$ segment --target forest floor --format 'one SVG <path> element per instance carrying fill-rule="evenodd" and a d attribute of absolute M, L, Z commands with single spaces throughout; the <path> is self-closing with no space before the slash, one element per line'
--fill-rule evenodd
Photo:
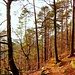
<path fill-rule="evenodd" d="M 56 64 L 54 62 L 54 58 L 49 58 L 51 59 L 47 61 L 44 65 L 41 70 L 33 72 L 34 73 L 28 74 L 31 75 L 75 75 L 75 62 L 71 62 L 74 61 L 75 61 L 75 56 L 68 58 L 68 52 L 64 53 L 60 56 L 59 57 L 61 60 L 62 61 Z M 44 69 L 46 71 L 44 72 L 49 74 L 42 74 L 41 73 Z M 72 67 L 72 65 L 73 65 L 73 66 Z"/>

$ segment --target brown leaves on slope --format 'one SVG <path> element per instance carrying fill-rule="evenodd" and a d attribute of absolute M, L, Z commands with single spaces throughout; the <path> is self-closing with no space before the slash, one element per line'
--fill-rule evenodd
<path fill-rule="evenodd" d="M 54 64 L 54 58 L 52 58 L 44 64 L 43 69 L 43 70 L 37 71 L 35 71 L 34 73 L 28 74 L 31 75 L 75 75 L 75 68 L 72 68 L 71 63 L 72 60 L 75 60 L 75 57 L 74 56 L 70 58 L 67 57 L 69 56 L 65 56 L 68 54 L 65 53 L 61 61 L 62 62 L 57 63 L 59 64 Z M 47 74 L 42 74 L 40 73 L 44 70 L 46 70 L 44 71 L 49 73 Z"/>

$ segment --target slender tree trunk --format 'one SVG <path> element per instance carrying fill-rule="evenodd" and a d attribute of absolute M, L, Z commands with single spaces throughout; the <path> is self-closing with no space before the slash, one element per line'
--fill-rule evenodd
<path fill-rule="evenodd" d="M 67 10 L 68 6 L 68 2 L 66 0 L 66 42 L 67 44 L 66 49 L 70 48 L 68 46 L 68 11 Z"/>
<path fill-rule="evenodd" d="M 75 28 L 74 23 L 75 11 L 75 7 L 74 3 L 75 5 L 75 0 L 73 0 L 73 20 L 72 33 L 72 37 L 71 48 L 71 52 L 70 57 L 74 55 L 74 26 Z"/>
<path fill-rule="evenodd" d="M 46 31 L 47 33 L 46 21 L 45 22 L 45 28 L 44 39 L 45 37 L 44 42 L 44 51 L 45 61 L 44 59 L 45 63 L 47 59 L 47 52 L 46 43 L 47 45 L 46 38 Z M 46 19 L 46 18 L 45 17 L 45 19 Z"/>
<path fill-rule="evenodd" d="M 49 58 L 49 27 L 47 27 L 47 40 L 46 38 L 47 42 L 47 61 Z"/>
<path fill-rule="evenodd" d="M 43 65 L 44 59 L 44 50 L 43 47 L 44 49 L 43 42 L 43 33 L 42 35 L 42 55 L 41 62 Z"/>
<path fill-rule="evenodd" d="M 54 23 L 55 35 L 54 43 L 55 49 L 55 53 L 56 63 L 59 62 L 57 49 L 57 41 L 56 32 L 57 34 L 56 25 L 56 7 L 55 0 L 54 1 L 54 15 L 55 13 L 54 19 Z"/>
<path fill-rule="evenodd" d="M 1 73 L 1 43 L 0 44 L 0 75 Z M 1 37 L 0 40 L 1 41 Z"/>
<path fill-rule="evenodd" d="M 36 14 L 35 5 L 35 1 L 33 0 L 34 10 L 34 14 L 35 22 L 36 34 L 36 42 L 37 50 L 37 54 L 38 58 L 37 56 L 38 60 L 38 70 L 40 67 L 40 62 L 39 53 L 39 49 L 38 40 L 38 36 L 37 25 Z"/>
<path fill-rule="evenodd" d="M 63 51 L 63 16 L 62 19 L 61 26 L 62 24 L 61 29 L 61 54 Z M 63 14 L 63 8 L 62 10 L 62 16 Z"/>
<path fill-rule="evenodd" d="M 51 51 L 52 46 L 51 41 L 52 43 L 51 36 L 51 30 L 49 30 L 50 34 L 49 35 L 50 39 L 49 40 L 49 52 L 50 50 L 49 54 L 49 58 L 53 57 L 52 56 L 52 49 Z"/>
<path fill-rule="evenodd" d="M 12 1 L 8 0 L 7 7 L 7 34 L 8 46 L 8 59 L 11 71 L 12 71 L 13 75 L 19 75 L 19 73 L 17 67 L 15 65 L 13 58 L 13 51 L 12 46 L 11 33 L 11 25 L 10 20 L 11 22 L 10 12 L 10 8 L 11 2 Z"/>

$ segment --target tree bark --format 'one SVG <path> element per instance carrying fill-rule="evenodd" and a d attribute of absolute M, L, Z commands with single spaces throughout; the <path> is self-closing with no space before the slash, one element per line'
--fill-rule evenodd
<path fill-rule="evenodd" d="M 67 11 L 68 7 L 68 2 L 66 0 L 66 45 L 67 43 L 66 47 L 67 51 L 69 49 L 68 44 L 68 9 Z"/>
<path fill-rule="evenodd" d="M 38 61 L 37 59 L 38 63 L 38 70 L 40 67 L 40 63 L 39 52 L 39 48 L 38 41 L 38 37 L 37 24 L 36 15 L 35 4 L 35 0 L 33 0 L 34 10 L 34 14 L 35 22 L 36 34 L 36 41 L 37 51 L 37 55 Z"/>
<path fill-rule="evenodd" d="M 1 73 L 1 43 L 0 44 L 0 75 Z M 1 41 L 1 37 L 0 40 Z"/>
<path fill-rule="evenodd" d="M 75 5 L 75 0 L 73 0 L 73 20 L 72 33 L 72 37 L 71 48 L 71 52 L 70 56 L 71 58 L 74 54 L 74 26 L 75 28 L 74 24 L 74 20 L 75 14 L 74 16 L 75 12 L 75 7 L 74 3 Z"/>
<path fill-rule="evenodd" d="M 47 59 L 47 43 L 46 36 L 47 38 L 46 34 L 47 30 L 46 23 L 46 17 L 45 19 L 45 28 L 44 39 L 45 37 L 44 42 L 44 53 L 45 63 Z M 44 14 L 44 16 L 45 16 L 45 15 Z"/>
<path fill-rule="evenodd" d="M 13 57 L 13 50 L 12 46 L 11 33 L 11 25 L 10 20 L 11 22 L 10 12 L 10 8 L 11 2 L 12 1 L 8 0 L 7 7 L 7 34 L 8 46 L 8 59 L 11 71 L 12 71 L 13 75 L 19 75 L 18 69 L 17 68 L 14 62 Z"/>
<path fill-rule="evenodd" d="M 55 37 L 54 36 L 55 39 L 54 40 L 55 52 L 56 63 L 59 62 L 57 49 L 57 41 L 56 32 L 57 34 L 56 25 L 56 7 L 55 0 L 54 1 L 54 15 L 55 13 L 54 19 L 54 23 L 55 35 L 54 33 Z"/>

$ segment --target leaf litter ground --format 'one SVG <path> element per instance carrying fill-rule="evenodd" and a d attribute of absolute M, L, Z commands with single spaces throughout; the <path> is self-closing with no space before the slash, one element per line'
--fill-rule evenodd
<path fill-rule="evenodd" d="M 75 75 L 75 68 L 72 68 L 71 64 L 72 63 L 70 62 L 74 60 L 75 62 L 75 56 L 74 56 L 70 58 L 68 58 L 68 52 L 67 52 L 65 53 L 64 53 L 60 56 L 59 57 L 61 60 L 62 61 L 56 64 L 54 64 L 54 60 L 56 59 L 52 58 L 51 58 L 44 64 L 43 69 L 49 72 L 48 73 L 48 74 L 45 75 Z M 35 72 L 28 74 L 31 75 L 41 75 L 42 69 L 38 71 L 35 71 Z"/>

